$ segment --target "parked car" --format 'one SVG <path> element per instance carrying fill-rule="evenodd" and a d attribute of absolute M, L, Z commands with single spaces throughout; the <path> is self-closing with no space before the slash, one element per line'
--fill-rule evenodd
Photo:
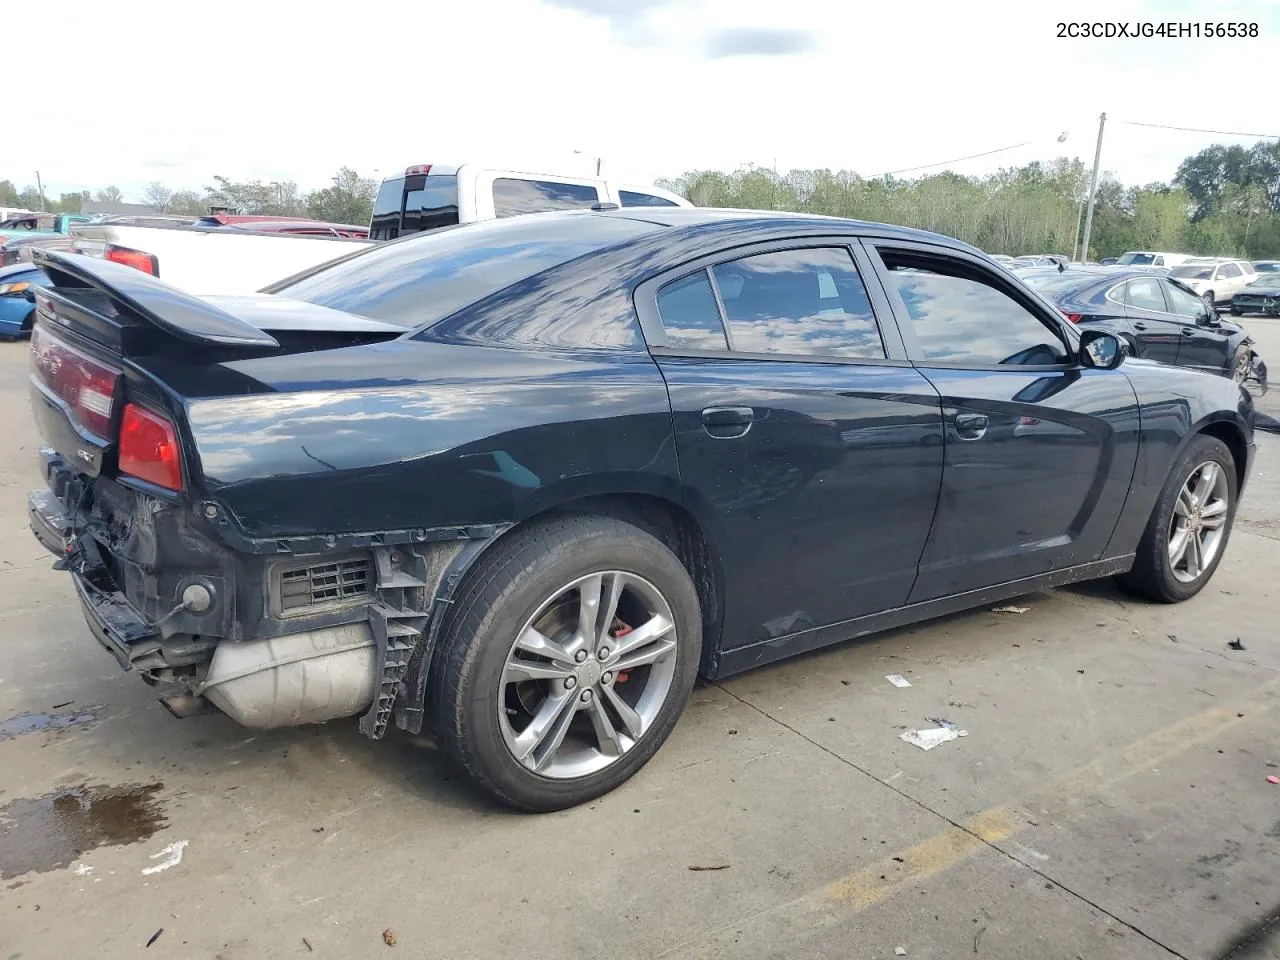
<path fill-rule="evenodd" d="M 655 187 L 622 184 L 607 179 L 491 168 L 473 162 L 459 165 L 423 164 L 406 167 L 404 174 L 385 179 L 376 197 L 369 235 L 376 240 L 385 240 L 420 231 L 497 218 L 563 209 L 589 208 L 597 204 L 614 204 L 624 207 L 646 206 L 663 207 L 692 205 L 684 197 Z"/>
<path fill-rule="evenodd" d="M 1258 355 L 1254 341 L 1239 325 L 1221 320 L 1196 293 L 1172 277 L 1180 267 L 1163 276 L 1141 269 L 1086 267 L 1065 271 L 1047 270 L 1029 271 L 1021 279 L 1057 306 L 1070 322 L 1091 329 L 1105 329 L 1125 339 L 1133 356 L 1229 376 L 1242 383 L 1254 378 L 1264 390 L 1267 384 L 1266 366 Z"/>
<path fill-rule="evenodd" d="M 267 285 L 330 260 L 339 258 L 369 244 L 369 240 L 349 239 L 329 232 L 316 236 L 246 230 L 220 225 L 216 227 L 160 222 L 147 225 L 108 222 L 78 225 L 73 230 L 74 248 L 79 253 L 116 262 L 162 278 L 177 287 L 194 292 L 252 293 Z"/>
<path fill-rule="evenodd" d="M 251 296 L 194 297 L 136 269 L 75 255 L 36 251 L 55 286 L 38 292 L 31 387 L 48 488 L 29 496 L 32 529 L 70 574 L 94 637 L 123 664 L 155 682 L 166 706 L 183 717 L 214 705 L 248 727 L 278 727 L 358 715 L 365 735 L 428 729 L 486 791 L 519 808 L 550 811 L 586 801 L 620 785 L 644 765 L 671 732 L 699 672 L 712 679 L 857 636 L 1064 583 L 1116 575 L 1127 590 L 1163 603 L 1194 597 L 1220 563 L 1254 452 L 1252 397 L 1227 379 L 1132 358 L 1116 333 L 1068 323 L 1048 301 L 972 247 L 930 233 L 836 218 L 671 207 L 516 217 L 382 243 Z"/>
<path fill-rule="evenodd" d="M 1115 260 L 1116 265 L 1125 266 L 1152 266 L 1173 268 L 1191 259 L 1195 259 L 1194 255 L 1162 252 L 1138 251 L 1127 251 Z"/>
<path fill-rule="evenodd" d="M 1107 257 L 1103 258 L 1099 261 L 1099 265 L 1107 266 L 1114 265 L 1118 263 L 1118 258 L 1114 257 Z"/>
<path fill-rule="evenodd" d="M 1253 261 L 1253 266 L 1256 272 L 1260 274 L 1267 273 L 1280 273 L 1280 261 L 1272 260 Z"/>
<path fill-rule="evenodd" d="M 257 215 L 236 215 L 218 214 L 200 218 L 195 223 L 200 226 L 219 227 L 243 231 L 309 236 L 324 236 L 366 239 L 370 233 L 367 226 L 330 223 L 309 218 Z"/>
<path fill-rule="evenodd" d="M 66 213 L 60 214 L 41 214 L 11 219 L 0 223 L 0 241 L 16 238 L 45 235 L 67 235 L 72 224 L 90 222 L 93 218 L 87 215 Z"/>
<path fill-rule="evenodd" d="M 71 250 L 73 246 L 71 237 L 66 235 L 36 233 L 30 236 L 11 238 L 0 243 L 0 267 L 14 264 L 24 260 L 30 261 L 29 250 L 34 247 L 41 246 Z"/>
<path fill-rule="evenodd" d="M 1260 274 L 1242 290 L 1234 295 L 1230 304 L 1230 312 L 1234 317 L 1246 314 L 1260 314 L 1270 316 L 1280 316 L 1280 272 L 1265 272 Z"/>
<path fill-rule="evenodd" d="M 1251 263 L 1243 260 L 1224 260 L 1205 258 L 1198 258 L 1174 267 L 1169 271 L 1169 276 L 1178 280 L 1197 294 L 1212 308 L 1221 303 L 1229 303 L 1234 295 L 1244 289 L 1257 275 Z"/>
<path fill-rule="evenodd" d="M 1014 262 L 1014 257 L 1004 254 L 987 254 L 991 259 L 1002 266 L 1008 266 Z"/>
<path fill-rule="evenodd" d="M 15 340 L 30 333 L 34 317 L 34 302 L 28 297 L 28 293 L 39 287 L 49 285 L 49 278 L 40 268 L 30 263 L 21 263 L 14 266 L 0 267 L 0 339 Z"/>

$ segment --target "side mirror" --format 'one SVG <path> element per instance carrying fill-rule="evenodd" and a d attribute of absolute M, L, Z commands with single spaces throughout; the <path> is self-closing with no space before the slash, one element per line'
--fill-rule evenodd
<path fill-rule="evenodd" d="M 1124 339 L 1110 332 L 1095 329 L 1082 331 L 1080 342 L 1080 361 L 1083 366 L 1097 369 L 1110 370 L 1118 368 L 1129 354 L 1129 345 Z"/>

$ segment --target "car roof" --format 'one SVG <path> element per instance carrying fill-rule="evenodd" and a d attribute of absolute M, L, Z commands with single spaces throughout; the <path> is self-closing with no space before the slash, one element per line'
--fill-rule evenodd
<path fill-rule="evenodd" d="M 749 225 L 760 229 L 802 227 L 807 233 L 828 229 L 838 232 L 850 231 L 897 239 L 936 244 L 983 256 L 987 256 L 977 248 L 950 237 L 912 228 L 867 221 L 823 215 L 791 212 L 699 207 L 628 207 L 617 210 L 591 211 L 593 215 L 609 216 L 652 223 L 660 226 L 693 230 Z M 568 216 L 581 215 L 582 211 L 569 211 Z"/>

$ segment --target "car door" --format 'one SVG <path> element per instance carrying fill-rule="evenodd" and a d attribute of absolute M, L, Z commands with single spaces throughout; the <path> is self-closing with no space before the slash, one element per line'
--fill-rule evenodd
<path fill-rule="evenodd" d="M 942 396 L 946 436 L 943 484 L 937 513 L 909 601 L 925 601 L 1103 559 L 1133 476 L 1139 436 L 1139 413 L 1135 392 L 1124 373 L 1081 367 L 1075 352 L 1076 337 L 1046 306 L 1012 278 L 1002 276 L 968 253 L 907 241 L 867 240 L 909 355 Z"/>
<path fill-rule="evenodd" d="M 1230 338 L 1235 327 L 1224 327 L 1215 314 L 1211 314 L 1204 300 L 1166 280 L 1162 280 L 1166 295 L 1181 325 L 1177 365 L 1193 367 L 1214 373 L 1222 373 L 1230 368 Z"/>
<path fill-rule="evenodd" d="M 1182 323 L 1170 310 L 1160 278 L 1155 275 L 1128 279 L 1118 290 L 1137 345 L 1135 355 L 1170 364 L 1176 363 L 1182 334 Z"/>
<path fill-rule="evenodd" d="M 909 594 L 933 516 L 942 476 L 943 429 L 938 393 L 907 359 L 882 292 L 862 280 L 869 266 L 850 238 L 835 237 L 755 245 L 701 258 L 639 286 L 634 298 L 652 353 L 668 383 L 685 503 L 711 530 L 723 568 L 723 648 L 744 647 L 904 604 Z"/>
<path fill-rule="evenodd" d="M 1217 302 L 1228 302 L 1242 287 L 1245 281 L 1245 275 L 1239 264 L 1234 262 L 1229 262 L 1221 264 L 1218 271 L 1218 282 L 1215 288 Z"/>

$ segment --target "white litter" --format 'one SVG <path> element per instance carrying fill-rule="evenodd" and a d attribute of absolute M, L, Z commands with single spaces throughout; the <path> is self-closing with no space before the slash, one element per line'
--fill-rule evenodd
<path fill-rule="evenodd" d="M 1003 613 L 1022 614 L 1029 612 L 1030 608 L 1026 607 L 1021 607 L 1013 605 L 993 607 L 991 612 L 998 613 Z"/>
<path fill-rule="evenodd" d="M 179 864 L 182 860 L 183 852 L 189 841 L 181 840 L 169 845 L 156 854 L 151 855 L 150 859 L 161 861 L 154 866 L 142 869 L 142 874 L 149 875 L 159 873 Z"/>
<path fill-rule="evenodd" d="M 959 738 L 960 732 L 952 729 L 939 727 L 920 730 L 907 730 L 899 738 L 924 750 L 930 750 L 939 745 Z"/>
<path fill-rule="evenodd" d="M 77 876 L 85 876 L 93 873 L 93 866 L 86 864 L 77 864 L 73 872 Z"/>
<path fill-rule="evenodd" d="M 903 688 L 911 687 L 913 685 L 901 675 L 888 675 L 884 678 L 896 687 Z"/>
<path fill-rule="evenodd" d="M 895 957 L 903 957 L 907 956 L 907 952 L 905 948 L 901 946 L 897 946 L 895 949 Z"/>

